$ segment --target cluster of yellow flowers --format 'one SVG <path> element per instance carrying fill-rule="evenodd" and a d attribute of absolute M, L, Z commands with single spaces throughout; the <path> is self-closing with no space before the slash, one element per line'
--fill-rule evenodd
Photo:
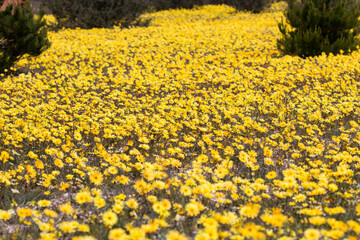
<path fill-rule="evenodd" d="M 30 70 L 17 76 L 2 76 L 0 83 L 0 239 L 61 239 L 84 240 L 102 239 L 119 240 L 165 239 L 170 240 L 190 239 L 203 240 L 228 239 L 356 239 L 360 234 L 360 179 L 358 171 L 360 167 L 360 80 L 360 53 L 356 51 L 349 55 L 323 56 L 305 59 L 282 55 L 276 50 L 277 24 L 283 12 L 244 13 L 225 6 L 206 6 L 191 10 L 172 10 L 148 14 L 154 20 L 149 28 L 73 30 L 66 29 L 49 33 L 53 46 L 42 55 L 34 59 L 21 60 L 16 67 Z"/>

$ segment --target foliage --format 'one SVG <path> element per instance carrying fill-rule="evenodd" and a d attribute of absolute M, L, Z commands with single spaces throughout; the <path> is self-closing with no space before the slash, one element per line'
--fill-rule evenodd
<path fill-rule="evenodd" d="M 182 1 L 176 0 L 152 0 L 151 3 L 157 10 L 161 10 L 173 8 L 192 8 L 195 6 L 200 6 L 210 4 L 217 4 L 215 5 L 224 4 L 234 7 L 235 8 L 239 11 L 244 11 L 244 10 L 253 12 L 258 13 L 264 9 L 270 2 L 269 0 L 180 0 Z"/>
<path fill-rule="evenodd" d="M 304 1 L 288 0 L 288 10 L 285 12 L 286 22 L 283 21 L 279 23 L 279 27 L 282 37 L 277 40 L 278 49 L 287 54 L 294 54 L 303 57 L 314 56 L 319 55 L 323 52 L 327 54 L 331 53 L 336 54 L 342 52 L 346 53 L 356 49 L 360 42 L 357 36 L 359 33 L 359 28 L 360 6 L 357 0 L 302 0 Z"/>
<path fill-rule="evenodd" d="M 177 0 L 151 0 L 150 3 L 151 7 L 155 8 L 157 10 L 161 10 L 172 9 L 181 8 L 190 9 L 194 7 L 195 6 L 200 6 L 217 2 L 219 2 L 220 1 L 208 0 L 185 0 L 181 1 Z"/>
<path fill-rule="evenodd" d="M 79 27 L 84 29 L 98 27 L 111 27 L 116 23 L 120 22 L 122 27 L 128 27 L 132 25 L 148 25 L 150 20 L 143 22 L 139 21 L 140 15 L 146 11 L 151 10 L 155 10 L 155 11 L 180 8 L 190 9 L 195 6 L 199 6 L 211 4 L 226 4 L 235 8 L 239 11 L 245 10 L 259 13 L 271 0 L 180 0 L 124 0 L 120 1 L 116 0 L 43 0 L 44 5 L 49 9 L 56 18 L 58 23 L 58 28 L 66 27 L 69 28 L 74 28 Z"/>
<path fill-rule="evenodd" d="M 225 0 L 224 3 L 235 8 L 239 11 L 250 11 L 254 13 L 259 13 L 272 2 L 274 2 L 270 0 Z"/>
<path fill-rule="evenodd" d="M 49 9 L 56 18 L 59 28 L 65 27 L 68 28 L 75 28 L 77 27 L 86 29 L 95 28 L 106 28 L 113 27 L 115 23 L 120 23 L 124 27 L 130 26 L 132 22 L 139 20 L 140 15 L 146 10 L 148 6 L 147 1 L 139 0 L 121 0 L 123 1 L 115 0 L 43 0 L 43 4 Z"/>
<path fill-rule="evenodd" d="M 5 69 L 8 69 L 22 57 L 27 54 L 31 56 L 37 56 L 50 47 L 50 43 L 47 37 L 46 21 L 43 19 L 44 11 L 41 11 L 39 16 L 35 17 L 29 2 L 27 0 L 24 5 L 8 5 L 4 11 L 0 11 L 0 72 L 4 72 Z"/>

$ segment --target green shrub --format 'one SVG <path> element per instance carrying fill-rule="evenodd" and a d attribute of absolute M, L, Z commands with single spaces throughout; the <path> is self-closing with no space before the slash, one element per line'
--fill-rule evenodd
<path fill-rule="evenodd" d="M 43 0 L 43 4 L 50 10 L 55 17 L 58 23 L 58 27 L 75 28 L 77 27 L 85 29 L 96 28 L 109 28 L 114 26 L 114 24 L 119 23 L 124 27 L 129 26 L 131 22 L 138 20 L 139 16 L 148 8 L 148 1 L 144 0 Z"/>
<path fill-rule="evenodd" d="M 263 10 L 270 2 L 270 0 L 151 0 L 151 5 L 157 10 L 163 10 L 173 8 L 191 8 L 195 6 L 198 6 L 210 4 L 225 4 L 231 6 L 235 8 L 239 11 L 245 10 L 257 13 Z"/>
<path fill-rule="evenodd" d="M 18 5 L 8 5 L 4 11 L 0 11 L 0 72 L 3 72 L 12 66 L 22 57 L 26 54 L 33 56 L 39 55 L 48 48 L 50 47 L 50 43 L 47 37 L 46 21 L 43 19 L 44 11 L 41 11 L 39 17 L 34 17 L 34 15 L 30 3 L 26 0 L 24 5 L 16 4 Z"/>
<path fill-rule="evenodd" d="M 271 0 L 225 0 L 224 3 L 235 8 L 236 10 L 241 11 L 250 11 L 254 13 L 260 13 L 266 7 L 271 3 Z"/>
<path fill-rule="evenodd" d="M 195 6 L 200 6 L 210 4 L 216 4 L 217 2 L 221 3 L 224 1 L 218 0 L 150 0 L 150 5 L 157 10 L 164 10 L 171 9 L 182 8 L 189 9 L 194 7 Z"/>
<path fill-rule="evenodd" d="M 144 24 L 144 22 L 137 21 L 140 15 L 149 9 L 153 9 L 157 11 L 178 8 L 192 8 L 195 6 L 199 6 L 209 4 L 227 4 L 234 7 L 238 10 L 249 10 L 253 12 L 260 12 L 267 4 L 271 0 L 43 0 L 43 4 L 50 10 L 55 17 L 58 23 L 58 28 L 66 27 L 67 28 L 74 28 L 78 27 L 86 29 L 95 27 L 104 28 L 112 27 L 115 23 L 120 22 L 122 27 L 126 27 L 131 25 L 131 23 Z M 145 22 L 146 26 L 149 22 Z"/>
<path fill-rule="evenodd" d="M 282 37 L 277 40 L 277 46 L 279 50 L 286 54 L 293 54 L 304 58 L 310 56 L 316 56 L 325 53 L 331 53 L 336 54 L 342 51 L 346 53 L 356 49 L 359 44 L 359 40 L 356 36 L 359 32 L 359 24 L 360 8 L 357 0 L 303 0 L 299 1 L 293 0 L 288 0 L 288 8 L 285 13 L 286 21 L 279 22 L 279 27 Z"/>

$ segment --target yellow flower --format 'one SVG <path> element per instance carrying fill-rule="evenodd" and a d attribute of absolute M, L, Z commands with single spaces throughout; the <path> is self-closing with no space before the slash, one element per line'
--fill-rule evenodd
<path fill-rule="evenodd" d="M 10 211 L 0 210 L 0 219 L 1 219 L 5 221 L 9 220 L 11 219 L 11 215 L 12 215 Z"/>
<path fill-rule="evenodd" d="M 318 240 L 321 236 L 321 234 L 319 230 L 311 228 L 307 229 L 306 229 L 304 233 L 304 236 L 306 240 Z"/>
<path fill-rule="evenodd" d="M 54 218 L 58 216 L 58 215 L 54 210 L 48 209 L 44 209 L 44 214 L 50 217 Z"/>
<path fill-rule="evenodd" d="M 118 228 L 110 230 L 108 237 L 109 240 L 124 240 L 128 239 L 128 237 L 125 231 L 125 230 Z"/>
<path fill-rule="evenodd" d="M 101 185 L 103 181 L 103 176 L 101 172 L 97 171 L 94 171 L 89 173 L 89 178 L 92 183 L 96 185 Z"/>
<path fill-rule="evenodd" d="M 234 149 L 230 146 L 227 146 L 224 150 L 224 154 L 229 156 L 233 156 L 235 152 L 234 153 Z"/>
<path fill-rule="evenodd" d="M 261 206 L 262 205 L 251 203 L 249 203 L 244 206 L 240 208 L 240 215 L 244 216 L 248 218 L 256 218 L 258 216 Z"/>
<path fill-rule="evenodd" d="M 359 203 L 356 207 L 356 212 L 357 216 L 360 216 L 360 205 Z"/>
<path fill-rule="evenodd" d="M 200 218 L 198 221 L 203 224 L 205 228 L 218 228 L 219 224 L 219 222 L 214 218 L 210 217 L 208 218 Z M 215 217 L 220 217 L 221 219 L 221 215 L 222 214 L 218 215 Z"/>
<path fill-rule="evenodd" d="M 69 152 L 72 148 L 72 146 L 67 143 L 68 144 L 64 144 L 61 146 L 63 151 L 65 152 Z"/>
<path fill-rule="evenodd" d="M 160 202 L 162 206 L 165 210 L 170 210 L 171 206 L 171 202 L 167 199 L 164 199 Z"/>
<path fill-rule="evenodd" d="M 70 202 L 67 202 L 67 203 L 59 205 L 59 209 L 60 211 L 69 215 L 71 215 L 73 212 L 74 211 L 72 207 Z"/>
<path fill-rule="evenodd" d="M 118 214 L 122 212 L 123 208 L 124 208 L 123 203 L 119 204 L 121 203 L 117 203 L 113 205 L 112 208 L 113 211 Z"/>
<path fill-rule="evenodd" d="M 170 216 L 170 212 L 164 209 L 160 209 L 162 210 L 159 212 L 159 215 L 163 218 Z"/>
<path fill-rule="evenodd" d="M 267 147 L 265 147 L 264 150 L 264 155 L 267 157 L 271 157 L 273 153 L 272 151 L 273 150 Z"/>
<path fill-rule="evenodd" d="M 336 192 L 338 190 L 338 186 L 336 184 L 332 183 L 328 185 L 328 189 L 332 192 Z"/>
<path fill-rule="evenodd" d="M 332 215 L 344 213 L 346 212 L 345 209 L 339 206 L 337 207 L 331 208 L 325 207 L 324 210 L 326 212 L 330 215 Z"/>
<path fill-rule="evenodd" d="M 347 224 L 351 229 L 352 230 L 358 235 L 360 234 L 360 224 L 357 222 L 352 220 L 348 220 L 350 221 L 347 221 Z"/>
<path fill-rule="evenodd" d="M 43 207 L 47 207 L 51 205 L 51 201 L 47 200 L 40 200 L 37 202 L 38 206 Z"/>
<path fill-rule="evenodd" d="M 119 176 L 118 175 L 115 179 L 115 181 L 120 183 L 122 184 L 126 184 L 130 182 L 130 179 L 127 177 L 123 175 Z"/>
<path fill-rule="evenodd" d="M 266 178 L 270 180 L 275 178 L 277 175 L 275 171 L 270 171 L 272 172 L 268 172 L 266 176 Z"/>
<path fill-rule="evenodd" d="M 85 203 L 90 202 L 92 201 L 92 197 L 90 193 L 87 191 L 82 191 L 84 192 L 80 192 L 75 195 L 75 199 L 77 203 L 81 204 Z"/>
<path fill-rule="evenodd" d="M 89 232 L 90 231 L 90 227 L 86 224 L 79 224 L 78 227 L 78 231 L 83 232 Z"/>
<path fill-rule="evenodd" d="M 327 222 L 331 227 L 332 229 L 336 229 L 341 230 L 345 232 L 348 231 L 348 227 L 347 224 L 341 221 L 339 221 L 333 218 L 329 218 L 328 217 Z"/>
<path fill-rule="evenodd" d="M 37 159 L 38 157 L 39 156 L 32 151 L 31 151 L 27 153 L 29 154 L 26 156 L 28 156 L 33 159 Z"/>
<path fill-rule="evenodd" d="M 176 204 L 173 204 L 174 209 L 176 212 L 180 212 L 182 208 L 182 205 L 180 204 L 174 203 Z"/>
<path fill-rule="evenodd" d="M 79 131 L 75 131 L 74 136 L 74 138 L 78 141 L 82 140 L 82 137 L 80 132 Z"/>
<path fill-rule="evenodd" d="M 161 203 L 162 202 L 155 202 L 152 207 L 155 212 L 160 214 L 164 209 Z"/>
<path fill-rule="evenodd" d="M 107 169 L 110 174 L 115 175 L 118 173 L 118 169 L 114 166 L 112 166 Z"/>
<path fill-rule="evenodd" d="M 124 194 L 120 194 L 116 196 L 113 198 L 116 200 L 125 200 L 126 199 L 126 195 Z"/>
<path fill-rule="evenodd" d="M 339 229 L 332 229 L 328 231 L 326 236 L 331 238 L 332 239 L 342 239 L 342 238 L 344 235 L 345 234 L 344 231 L 343 231 Z"/>
<path fill-rule="evenodd" d="M 208 228 L 204 229 L 204 231 L 210 238 L 211 239 L 219 239 L 219 236 L 218 229 L 211 227 L 213 228 Z"/>
<path fill-rule="evenodd" d="M 39 229 L 43 232 L 47 232 L 54 231 L 53 222 L 53 221 L 48 222 L 50 223 L 44 223 L 42 222 L 38 223 Z"/>
<path fill-rule="evenodd" d="M 31 209 L 27 208 L 21 208 L 17 210 L 17 215 L 21 218 L 25 218 L 33 215 L 33 211 Z"/>
<path fill-rule="evenodd" d="M 166 236 L 166 240 L 188 240 L 188 239 L 184 234 L 180 234 L 178 231 L 174 230 L 170 230 L 167 234 Z"/>
<path fill-rule="evenodd" d="M 35 167 L 39 169 L 44 169 L 44 165 L 42 161 L 40 160 L 36 160 L 34 164 Z"/>
<path fill-rule="evenodd" d="M 138 180 L 134 185 L 134 189 L 136 189 L 141 195 L 146 193 L 150 191 L 151 189 L 151 184 L 150 184 L 146 182 L 142 179 L 140 180 Z"/>
<path fill-rule="evenodd" d="M 78 236 L 72 237 L 72 240 L 98 240 L 96 238 L 90 235 L 85 235 L 83 236 Z"/>
<path fill-rule="evenodd" d="M 195 240 L 211 240 L 210 236 L 205 232 L 201 231 L 195 236 Z"/>
<path fill-rule="evenodd" d="M 58 158 L 54 160 L 54 163 L 57 167 L 62 168 L 63 168 L 64 164 L 62 160 Z"/>
<path fill-rule="evenodd" d="M 243 227 L 238 230 L 239 233 L 245 237 L 249 238 L 262 239 L 261 236 L 262 235 L 258 235 L 258 231 L 262 229 L 262 227 L 252 222 L 247 222 Z"/>
<path fill-rule="evenodd" d="M 185 196 L 190 196 L 192 192 L 191 188 L 187 185 L 183 185 L 180 189 L 180 193 L 184 195 Z"/>
<path fill-rule="evenodd" d="M 317 226 L 320 225 L 324 224 L 326 223 L 326 219 L 325 217 L 317 216 L 312 216 L 314 217 L 310 217 L 309 220 L 310 223 Z"/>
<path fill-rule="evenodd" d="M 264 163 L 267 165 L 274 165 L 274 164 L 271 158 L 264 158 Z"/>
<path fill-rule="evenodd" d="M 254 191 L 249 187 L 247 187 L 244 189 L 244 193 L 248 196 L 250 197 L 254 195 Z"/>
<path fill-rule="evenodd" d="M 156 200 L 157 202 L 157 197 L 153 195 L 149 195 L 147 198 L 149 202 L 154 203 Z"/>
<path fill-rule="evenodd" d="M 91 190 L 91 194 L 95 197 L 101 197 L 102 195 L 102 190 L 98 188 L 92 188 Z"/>
<path fill-rule="evenodd" d="M 299 194 L 293 197 L 296 202 L 304 202 L 306 199 L 306 195 L 302 194 Z"/>
<path fill-rule="evenodd" d="M 202 154 L 200 155 L 195 159 L 201 162 L 202 163 L 204 163 L 208 161 L 208 156 L 204 154 Z"/>
<path fill-rule="evenodd" d="M 194 203 L 190 203 L 185 206 L 185 210 L 187 211 L 187 215 L 190 216 L 195 216 L 199 214 L 200 212 L 198 205 Z"/>
<path fill-rule="evenodd" d="M 127 206 L 132 209 L 137 209 L 139 204 L 138 203 L 136 200 L 137 199 L 132 198 L 128 200 L 127 199 L 126 204 Z"/>
<path fill-rule="evenodd" d="M 95 197 L 94 200 L 94 206 L 98 208 L 99 209 L 105 206 L 106 204 L 106 203 L 105 199 L 104 199 L 100 197 Z"/>
<path fill-rule="evenodd" d="M 56 240 L 57 238 L 56 234 L 54 233 L 47 233 L 41 232 L 43 233 L 40 233 L 41 238 L 38 239 L 40 240 Z"/>
<path fill-rule="evenodd" d="M 79 222 L 73 221 L 66 221 L 62 222 L 58 225 L 59 229 L 65 233 L 72 233 L 76 232 L 76 230 L 79 224 L 77 223 Z"/>
<path fill-rule="evenodd" d="M 103 218 L 102 218 L 105 225 L 105 226 L 110 227 L 116 224 L 118 220 L 118 219 L 117 215 L 113 212 L 109 210 L 107 211 L 103 214 Z"/>
<path fill-rule="evenodd" d="M 4 151 L 2 151 L 0 155 L 0 161 L 4 162 L 2 163 L 5 164 L 7 162 L 10 157 L 8 152 Z"/>
<path fill-rule="evenodd" d="M 285 222 L 286 222 L 288 218 L 284 215 L 280 213 L 277 213 L 273 214 L 267 214 L 261 215 L 261 219 L 266 223 L 276 227 L 282 227 Z"/>
<path fill-rule="evenodd" d="M 131 240 L 144 240 L 146 235 L 146 231 L 145 233 L 141 228 L 132 228 L 130 231 L 129 235 L 130 235 Z"/>
<path fill-rule="evenodd" d="M 154 181 L 152 185 L 153 185 L 154 188 L 163 189 L 165 188 L 165 183 L 161 181 L 157 180 L 155 181 Z"/>
<path fill-rule="evenodd" d="M 307 215 L 312 216 L 322 215 L 323 213 L 322 209 L 314 208 L 312 209 L 308 208 L 304 208 L 300 210 L 299 209 L 299 213 Z"/>

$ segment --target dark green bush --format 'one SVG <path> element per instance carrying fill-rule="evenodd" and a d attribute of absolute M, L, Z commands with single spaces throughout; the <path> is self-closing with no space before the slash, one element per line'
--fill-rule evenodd
<path fill-rule="evenodd" d="M 273 1 L 269 0 L 225 0 L 224 3 L 235 8 L 236 10 L 241 11 L 250 11 L 254 13 L 259 13 Z"/>
<path fill-rule="evenodd" d="M 163 10 L 173 8 L 191 8 L 195 6 L 200 6 L 210 4 L 225 4 L 231 6 L 235 8 L 239 11 L 243 11 L 245 10 L 250 11 L 255 13 L 259 13 L 261 11 L 269 4 L 271 0 L 151 0 L 151 5 L 157 10 Z"/>
<path fill-rule="evenodd" d="M 124 27 L 129 26 L 131 22 L 138 20 L 139 16 L 148 8 L 149 4 L 148 0 L 43 0 L 43 4 L 50 10 L 55 17 L 58 23 L 58 27 L 75 28 L 77 27 L 86 29 L 95 28 L 109 28 L 114 26 L 114 24 L 119 23 Z"/>
<path fill-rule="evenodd" d="M 279 29 L 282 35 L 277 41 L 277 45 L 279 50 L 286 54 L 293 54 L 304 58 L 310 56 L 314 56 L 321 55 L 323 52 L 327 54 L 330 53 L 337 54 L 342 50 L 346 53 L 356 49 L 359 44 L 359 40 L 356 36 L 359 32 L 359 24 L 360 8 L 357 0 L 303 0 L 299 1 L 293 0 L 288 0 L 288 8 L 285 13 L 286 21 L 279 22 Z"/>
<path fill-rule="evenodd" d="M 8 5 L 4 11 L 0 11 L 0 72 L 4 72 L 5 69 L 8 69 L 22 57 L 27 54 L 31 56 L 35 56 L 39 55 L 48 48 L 50 47 L 50 43 L 47 37 L 46 23 L 43 17 L 45 13 L 41 11 L 39 17 L 34 17 L 34 15 L 30 3 L 26 0 L 24 5 L 16 4 L 18 5 Z"/>
<path fill-rule="evenodd" d="M 249 10 L 253 12 L 260 12 L 267 4 L 271 0 L 43 0 L 43 4 L 49 9 L 55 17 L 58 23 L 58 28 L 66 27 L 67 28 L 74 28 L 78 27 L 86 29 L 95 27 L 104 28 L 112 27 L 115 23 L 120 22 L 122 27 L 130 26 L 133 22 L 140 24 L 138 20 L 141 14 L 149 9 L 153 9 L 157 11 L 175 8 L 191 8 L 195 6 L 199 6 L 209 4 L 227 4 L 234 7 L 238 10 Z"/>
<path fill-rule="evenodd" d="M 195 6 L 200 6 L 210 4 L 217 4 L 217 2 L 224 2 L 220 0 L 150 0 L 150 3 L 151 7 L 155 8 L 156 11 L 163 10 L 171 9 L 182 8 L 189 9 L 194 7 Z"/>

